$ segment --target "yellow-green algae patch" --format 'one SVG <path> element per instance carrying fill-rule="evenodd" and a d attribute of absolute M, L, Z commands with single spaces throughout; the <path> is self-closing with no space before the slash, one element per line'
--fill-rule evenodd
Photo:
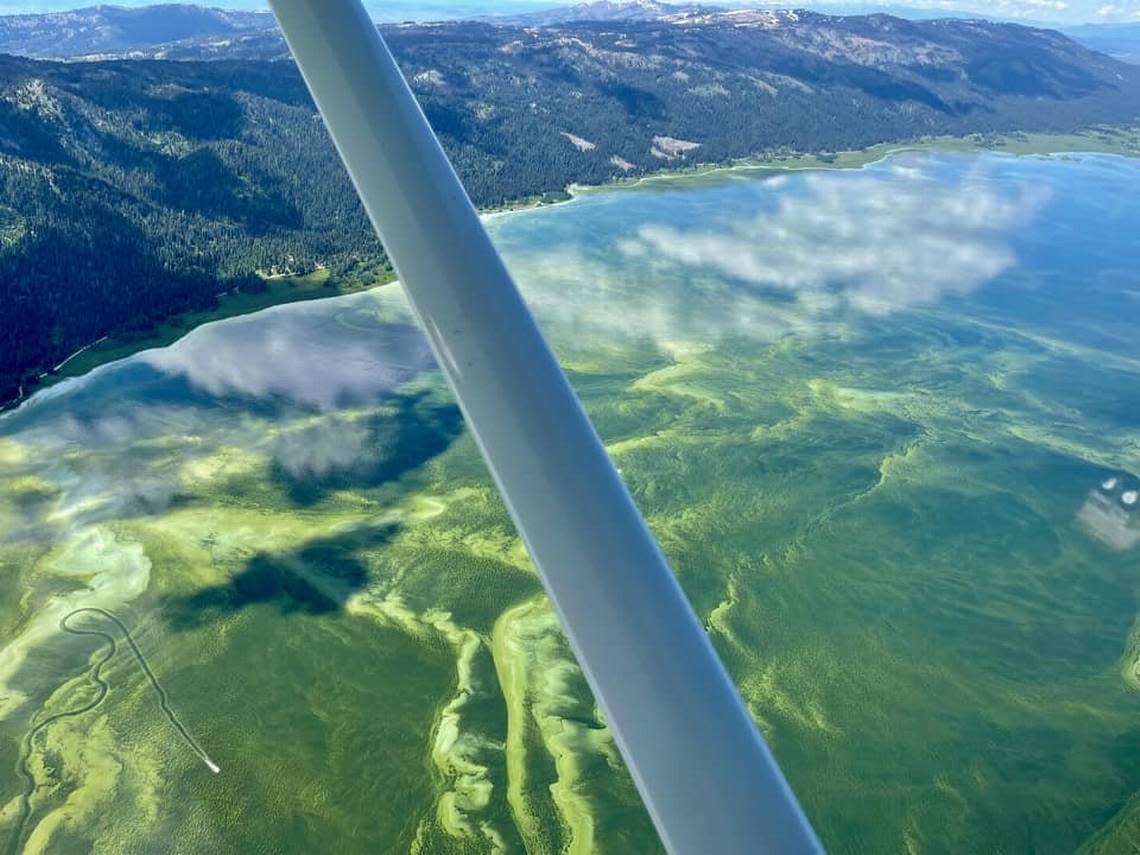
<path fill-rule="evenodd" d="M 689 398 L 722 410 L 725 405 L 724 399 L 713 390 L 702 385 L 697 379 L 708 372 L 699 359 L 701 354 L 710 352 L 711 348 L 700 346 L 665 342 L 661 347 L 673 357 L 673 364 L 647 374 L 637 380 L 633 385 L 633 392 L 652 392 Z"/>
<path fill-rule="evenodd" d="M 0 438 L 0 466 L 15 467 L 26 463 L 29 459 L 29 453 L 27 448 L 20 443 L 8 439 Z"/>
<path fill-rule="evenodd" d="M 1133 855 L 1137 849 L 1137 842 L 1140 838 L 1140 792 L 1116 813 L 1106 826 L 1077 850 L 1079 855 Z"/>
<path fill-rule="evenodd" d="M 477 658 L 487 656 L 482 638 L 474 631 L 457 626 L 449 613 L 432 609 L 420 617 L 410 610 L 398 595 L 390 594 L 382 599 L 360 594 L 347 604 L 349 614 L 367 615 L 392 624 L 422 641 L 432 644 L 433 636 L 442 639 L 453 651 L 456 658 L 455 695 L 440 711 L 431 748 L 431 758 L 446 787 L 437 804 L 437 817 L 442 828 L 450 836 L 461 839 L 483 838 L 491 844 L 492 851 L 505 851 L 506 846 L 503 835 L 491 821 L 477 818 L 490 806 L 494 787 L 489 768 L 480 762 L 480 756 L 487 752 L 502 751 L 503 745 L 484 735 L 463 728 L 463 710 L 475 696 L 487 692 L 476 673 Z"/>
<path fill-rule="evenodd" d="M 547 600 L 541 597 L 510 608 L 497 621 L 492 636 L 495 664 L 507 706 L 508 722 L 506 746 L 509 801 L 513 815 L 529 851 L 595 852 L 605 848 L 603 841 L 613 833 L 610 827 L 603 838 L 599 826 L 614 819 L 605 817 L 624 802 L 628 806 L 635 800 L 628 774 L 623 771 L 612 737 L 584 688 L 584 682 Z M 609 803 L 600 800 L 607 793 Z"/>
<path fill-rule="evenodd" d="M 24 847 L 24 851 L 30 853 L 45 853 L 53 851 L 54 837 L 67 832 L 86 837 L 91 826 L 99 824 L 101 813 L 115 796 L 124 768 L 113 749 L 113 740 L 106 718 L 101 716 L 90 725 L 61 723 L 52 730 L 50 745 L 58 752 L 60 765 L 67 769 L 68 780 L 47 783 L 43 793 L 37 792 L 37 798 L 47 799 L 63 796 L 62 804 L 48 811 L 36 824 Z M 37 781 L 51 782 L 53 775 L 41 764 L 32 768 Z"/>
<path fill-rule="evenodd" d="M 591 416 L 827 845 L 852 851 L 1017 850 L 1028 846 L 1073 850 L 1090 839 L 1118 852 L 1135 828 L 1129 801 L 1140 790 L 1134 643 L 1125 641 L 1136 620 L 1135 552 L 1110 552 L 1073 521 L 1090 490 L 1110 477 L 1140 475 L 1140 438 L 1126 406 L 1140 366 L 1128 348 L 1054 328 L 1067 311 L 1033 312 L 1040 289 L 1014 292 L 1016 319 L 974 297 L 878 316 L 825 318 L 828 300 L 774 307 L 788 335 L 737 325 L 730 336 L 655 313 L 648 334 L 624 336 L 602 300 L 549 326 Z M 144 589 L 125 609 L 180 714 L 226 772 L 214 777 L 170 738 L 137 676 L 122 664 L 109 671 L 111 693 L 99 714 L 48 730 L 67 760 L 52 781 L 79 782 L 89 761 L 102 771 L 82 788 L 99 810 L 80 814 L 62 784 L 35 799 L 29 838 L 50 849 L 164 851 L 329 850 L 447 852 L 657 852 L 659 844 L 469 435 L 422 448 L 431 420 L 413 420 L 407 437 L 391 429 L 439 379 L 394 389 L 384 401 L 326 408 L 236 400 L 171 421 L 173 438 L 145 437 L 124 451 L 73 445 L 1 451 L 12 480 L 33 477 L 45 501 L 8 501 L 0 512 L 31 527 L 0 547 L 0 563 L 21 580 L 12 639 L 37 626 L 41 611 L 99 577 L 53 573 L 66 544 L 96 530 L 122 548 L 91 554 L 124 577 L 121 550 L 140 550 L 150 567 Z M 317 491 L 296 493 L 284 452 L 337 424 L 392 452 L 396 464 L 372 480 L 352 470 Z M 65 646 L 49 631 L 33 649 L 57 657 L 56 671 L 19 666 L 5 689 L 30 700 L 0 724 L 0 756 L 6 760 L 39 706 L 48 713 L 82 689 L 91 645 Z M 670 297 L 710 286 L 727 300 L 736 288 L 659 263 L 646 278 L 611 276 L 607 288 L 643 288 L 667 309 Z M 148 455 L 142 468 L 176 485 L 165 504 L 125 502 L 126 488 L 104 489 L 119 455 Z M 611 239 L 625 223 L 594 194 L 534 219 L 582 216 Z M 336 321 L 348 334 L 407 311 L 396 288 Z M 640 216 L 701 219 L 680 195 Z M 522 266 L 524 290 L 539 291 L 541 269 Z M 107 749 L 99 758 L 78 754 L 85 738 Z M 6 829 L 15 808 L 12 788 L 3 789 Z M 54 757 L 31 758 L 43 782 Z M 74 489 L 83 472 L 94 472 L 91 492 Z"/>
<path fill-rule="evenodd" d="M 179 481 L 186 490 L 203 491 L 229 480 L 247 477 L 263 471 L 265 463 L 264 456 L 248 449 L 234 446 L 217 448 L 208 454 L 190 458 L 182 464 L 179 474 Z"/>
<path fill-rule="evenodd" d="M 1129 637 L 1122 663 L 1121 671 L 1124 681 L 1135 690 L 1140 692 L 1140 619 Z"/>
<path fill-rule="evenodd" d="M 39 605 L 34 615 L 0 651 L 0 719 L 6 718 L 29 700 L 27 694 L 11 682 L 31 652 L 59 632 L 59 623 L 68 613 L 82 606 L 98 606 L 112 609 L 134 600 L 146 590 L 150 576 L 151 564 L 140 544 L 122 539 L 110 528 L 92 528 L 73 535 L 56 550 L 40 560 L 37 570 L 47 577 L 69 582 L 69 592 L 52 596 Z"/>

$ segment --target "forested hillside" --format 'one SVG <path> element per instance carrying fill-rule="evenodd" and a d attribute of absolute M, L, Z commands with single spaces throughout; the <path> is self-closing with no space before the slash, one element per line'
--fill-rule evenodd
<path fill-rule="evenodd" d="M 693 14 L 646 22 L 576 23 L 539 29 L 469 23 L 386 28 L 386 35 L 478 205 L 490 206 L 628 174 L 778 151 L 832 151 L 927 135 L 1022 130 L 1069 131 L 1101 123 L 1132 124 L 1140 114 L 1140 69 L 1088 51 L 1054 32 L 962 21 L 909 22 L 887 17 L 835 18 L 804 13 Z M 226 44 L 190 40 L 163 51 L 187 61 L 44 62 L 0 57 L 0 399 L 10 398 L 24 381 L 97 338 L 211 302 L 221 290 L 259 287 L 257 272 L 306 271 L 319 264 L 342 270 L 378 256 L 378 247 L 297 73 L 274 36 L 262 35 Z"/>
<path fill-rule="evenodd" d="M 28 373 L 52 366 L 74 350 L 106 334 L 148 325 L 177 311 L 210 306 L 222 290 L 264 287 L 258 272 L 306 272 L 319 263 L 343 266 L 378 253 L 376 242 L 302 85 L 290 66 L 271 63 L 237 65 L 154 63 L 60 65 L 1 58 L 4 97 L 0 102 L 0 305 L 0 398 L 7 398 Z"/>

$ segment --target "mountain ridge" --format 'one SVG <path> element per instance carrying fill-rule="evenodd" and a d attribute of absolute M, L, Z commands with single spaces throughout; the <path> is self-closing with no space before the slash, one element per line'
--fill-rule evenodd
<path fill-rule="evenodd" d="M 142 7 L 125 7 L 107 3 L 68 11 L 0 15 L 0 52 L 45 59 L 89 59 L 189 57 L 196 48 L 205 52 L 212 43 L 221 51 L 235 45 L 246 50 L 253 44 L 265 52 L 270 44 L 284 47 L 270 12 L 236 11 L 188 3 L 169 3 Z M 727 8 L 714 3 L 670 3 L 659 0 L 595 0 L 534 11 L 467 16 L 453 19 L 503 26 L 558 26 L 588 22 L 645 22 L 679 16 L 767 14 L 800 10 L 791 5 L 785 9 L 766 7 L 755 9 Z M 892 16 L 906 20 L 931 20 L 943 18 L 1001 20 L 952 10 L 922 10 L 888 5 L 854 13 L 828 8 L 806 13 L 838 17 Z M 1117 38 L 1108 33 L 1108 27 L 1067 27 L 1065 32 L 1090 47 L 1127 59 Z M 1025 26 L 1043 26 L 1024 21 Z"/>
<path fill-rule="evenodd" d="M 480 17 L 479 20 L 495 24 L 525 26 L 547 26 L 586 21 L 652 21 L 678 14 L 723 11 L 727 10 L 714 4 L 674 3 L 664 3 L 657 0 L 594 0 L 571 5 L 556 7 L 546 10 L 513 14 L 498 14 Z"/>
<path fill-rule="evenodd" d="M 125 7 L 106 4 L 69 11 L 0 16 L 0 51 L 42 58 L 59 58 L 130 50 L 201 37 L 215 37 L 259 30 L 276 29 L 271 13 L 235 11 L 183 3 L 173 3 L 144 7 Z"/>

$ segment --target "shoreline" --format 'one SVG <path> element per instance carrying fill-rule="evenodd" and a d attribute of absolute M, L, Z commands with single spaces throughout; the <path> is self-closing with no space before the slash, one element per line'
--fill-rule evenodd
<path fill-rule="evenodd" d="M 618 177 L 599 184 L 570 183 L 558 199 L 555 193 L 529 197 L 507 205 L 479 210 L 484 220 L 566 204 L 587 195 L 697 179 L 745 173 L 859 169 L 907 152 L 1007 153 L 1014 156 L 1052 156 L 1102 154 L 1140 158 L 1140 126 L 1125 128 L 1095 128 L 1072 134 L 1020 133 L 921 138 L 911 142 L 884 143 L 862 149 L 825 154 L 765 155 L 738 159 L 726 164 L 695 164 L 676 167 L 664 166 L 655 172 L 629 177 Z M 36 394 L 66 379 L 82 376 L 98 367 L 150 349 L 168 346 L 203 324 L 258 312 L 277 305 L 343 296 L 393 284 L 398 277 L 389 270 L 369 278 L 333 277 L 326 268 L 308 274 L 289 276 L 265 276 L 266 290 L 257 294 L 229 293 L 219 295 L 218 307 L 172 315 L 145 332 L 105 336 L 75 351 L 58 365 L 40 374 L 35 385 L 12 400 L 0 402 L 0 414 L 18 407 Z"/>
<path fill-rule="evenodd" d="M 566 191 L 573 197 L 614 189 L 630 189 L 643 185 L 750 172 L 774 172 L 859 169 L 908 152 L 1006 153 L 1015 156 L 1052 156 L 1102 154 L 1140 159 L 1140 125 L 1132 127 L 1113 127 L 1095 128 L 1072 134 L 1059 134 L 1020 132 L 927 137 L 905 142 L 882 143 L 865 148 L 822 154 L 765 155 L 738 159 L 726 164 L 697 164 L 675 168 L 664 167 L 657 171 L 639 176 L 619 177 L 601 184 L 570 184 Z"/>
<path fill-rule="evenodd" d="M 343 296 L 390 284 L 396 280 L 394 272 L 358 279 L 347 276 L 339 280 L 333 279 L 326 269 L 322 268 L 308 274 L 264 276 L 265 290 L 257 293 L 229 292 L 218 295 L 218 305 L 210 309 L 194 310 L 170 316 L 145 331 L 103 336 L 96 341 L 79 348 L 54 367 L 40 373 L 34 386 L 25 389 L 23 395 L 0 403 L 0 414 L 17 408 L 37 393 L 66 380 L 82 376 L 103 365 L 123 359 L 143 351 L 168 346 L 200 326 L 213 322 L 255 313 L 278 305 Z"/>

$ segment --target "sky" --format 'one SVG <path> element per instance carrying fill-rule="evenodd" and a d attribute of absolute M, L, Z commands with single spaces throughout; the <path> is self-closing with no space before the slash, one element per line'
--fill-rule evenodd
<path fill-rule="evenodd" d="M 880 0 L 760 0 L 704 0 L 710 5 L 779 8 L 814 8 L 829 12 L 866 12 L 871 7 L 909 7 L 927 12 L 966 13 L 1034 22 L 1074 24 L 1081 23 L 1140 23 L 1140 0 L 894 0 Z M 393 20 L 437 18 L 526 11 L 539 8 L 568 5 L 578 0 L 387 0 L 365 0 L 378 19 Z M 126 6 L 152 5 L 152 0 L 0 0 L 0 14 L 55 11 L 108 2 Z M 240 9 L 266 9 L 264 0 L 198 0 L 203 5 Z"/>

